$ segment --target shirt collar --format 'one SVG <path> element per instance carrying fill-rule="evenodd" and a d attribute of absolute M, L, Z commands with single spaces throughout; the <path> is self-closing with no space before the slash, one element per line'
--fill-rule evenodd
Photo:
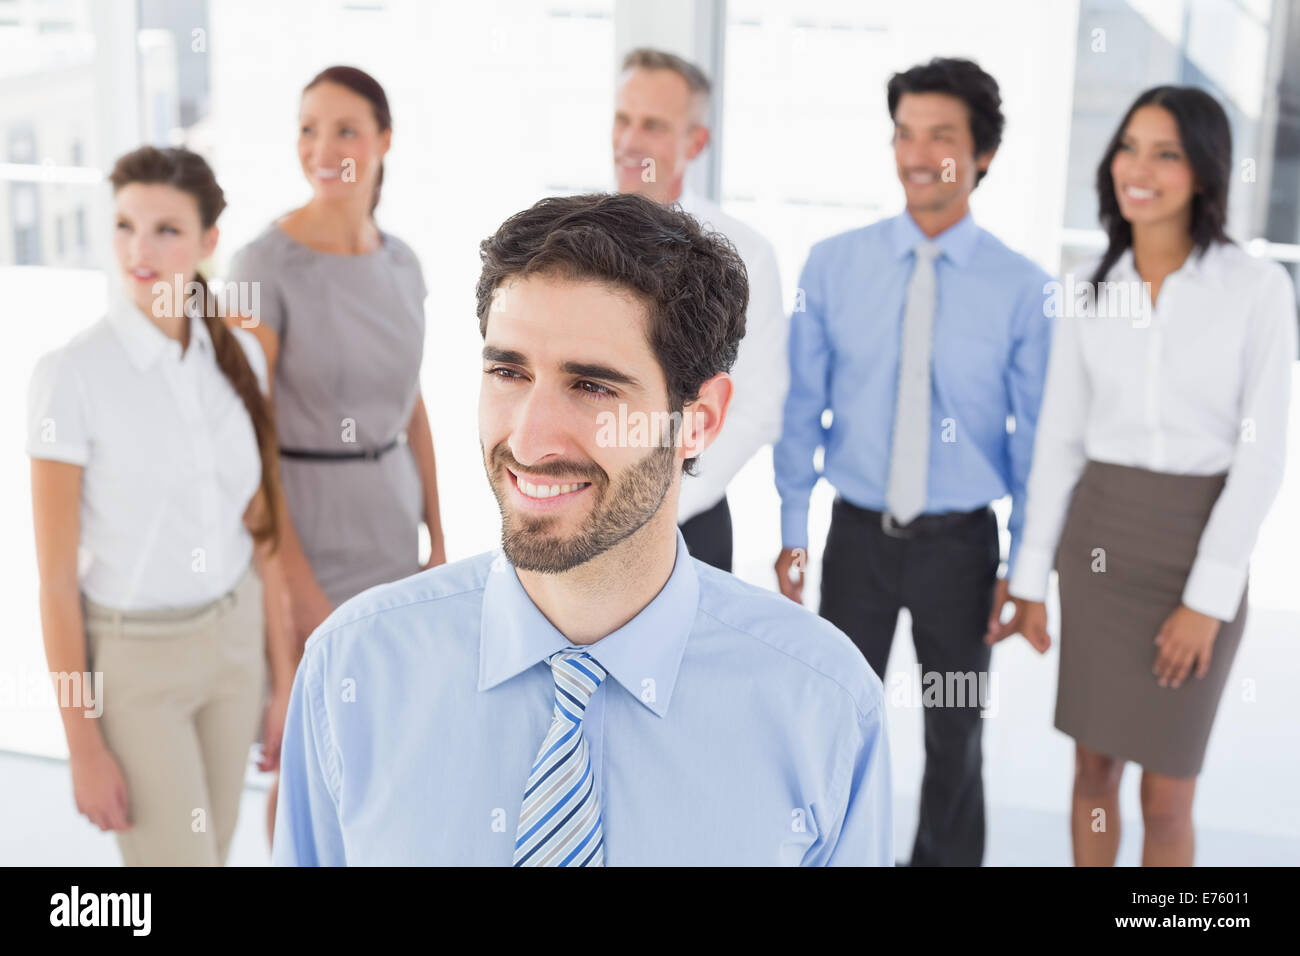
<path fill-rule="evenodd" d="M 698 210 L 703 207 L 707 208 L 712 203 L 694 190 L 684 185 L 682 192 L 676 201 L 684 211 L 690 213 L 694 210 Z"/>
<path fill-rule="evenodd" d="M 1131 246 L 1122 252 L 1106 275 L 1105 279 L 1136 279 L 1136 272 L 1133 262 L 1133 254 Z M 1093 269 L 1089 273 L 1089 279 L 1092 273 Z"/>
<path fill-rule="evenodd" d="M 140 370 L 146 370 L 162 355 L 168 352 L 180 361 L 180 343 L 164 334 L 149 318 L 142 313 L 134 302 L 123 292 L 117 296 L 108 315 L 108 320 L 132 363 Z M 189 316 L 190 347 L 185 350 L 187 359 L 195 347 L 201 354 L 212 354 L 212 345 L 210 335 L 196 302 L 186 301 L 186 311 Z"/>
<path fill-rule="evenodd" d="M 673 573 L 658 594 L 629 622 L 597 642 L 582 647 L 639 702 L 660 717 L 666 716 L 686 645 L 696 617 L 699 593 L 699 579 L 679 529 Z M 504 554 L 498 551 L 485 583 L 481 616 L 479 690 L 487 690 L 542 662 L 555 651 L 576 647 L 552 625 L 531 600 Z"/>
<path fill-rule="evenodd" d="M 894 219 L 893 244 L 896 257 L 900 259 L 913 252 L 918 244 L 925 241 L 932 241 L 939 245 L 942 253 L 958 266 L 963 266 L 969 261 L 978 238 L 978 229 L 969 211 L 956 223 L 933 238 L 926 235 L 912 217 L 906 209 Z"/>
<path fill-rule="evenodd" d="M 1213 242 L 1204 250 L 1193 248 L 1180 268 L 1173 274 L 1189 278 L 1208 278 L 1208 271 L 1213 268 L 1213 262 L 1219 254 L 1220 243 Z M 1112 268 L 1111 275 L 1119 278 L 1136 280 L 1140 278 L 1135 268 L 1133 248 L 1130 244 L 1121 254 Z"/>

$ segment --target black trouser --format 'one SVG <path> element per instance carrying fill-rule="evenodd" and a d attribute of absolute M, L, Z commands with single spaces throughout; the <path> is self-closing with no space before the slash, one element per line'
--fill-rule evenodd
<path fill-rule="evenodd" d="M 878 512 L 862 510 L 837 497 L 824 553 L 820 613 L 854 641 L 883 682 L 900 607 L 910 609 L 913 640 L 923 680 L 942 680 L 943 688 L 989 688 L 990 649 L 984 642 L 1000 551 L 997 520 L 990 508 L 947 519 L 937 530 L 884 532 Z M 980 865 L 983 855 L 985 826 L 981 763 L 981 726 L 979 693 L 956 692 L 923 709 L 926 759 L 921 791 L 919 819 L 911 865 Z M 973 675 L 964 682 L 958 675 Z"/>
<path fill-rule="evenodd" d="M 695 558 L 727 572 L 732 571 L 732 552 L 733 548 L 732 525 L 728 502 L 724 493 L 723 498 L 715 505 L 687 520 L 680 527 L 689 552 Z"/>

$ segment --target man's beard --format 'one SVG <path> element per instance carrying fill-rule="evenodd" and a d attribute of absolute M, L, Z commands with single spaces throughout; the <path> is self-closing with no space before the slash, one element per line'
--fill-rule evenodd
<path fill-rule="evenodd" d="M 671 485 L 675 456 L 672 444 L 653 447 L 645 457 L 626 470 L 616 486 L 611 487 L 609 475 L 597 465 L 575 466 L 562 462 L 551 463 L 543 468 L 522 468 L 502 443 L 493 450 L 491 464 L 487 467 L 489 481 L 502 514 L 502 547 L 507 558 L 516 569 L 554 574 L 565 572 L 586 563 L 634 534 L 657 513 Z M 507 464 L 541 477 L 553 476 L 590 481 L 596 501 L 584 527 L 566 538 L 551 530 L 561 519 L 551 515 L 522 515 L 506 505 L 511 478 L 504 472 Z"/>

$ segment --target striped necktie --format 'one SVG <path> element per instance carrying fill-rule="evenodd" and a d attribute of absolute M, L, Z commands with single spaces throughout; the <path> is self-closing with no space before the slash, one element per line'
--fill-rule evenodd
<path fill-rule="evenodd" d="M 555 685 L 555 703 L 552 723 L 532 767 L 523 798 L 513 859 L 513 866 L 604 866 L 604 850 L 601 808 L 592 772 L 588 744 L 581 726 L 590 697 L 608 674 L 587 652 L 562 651 L 548 657 Z"/>

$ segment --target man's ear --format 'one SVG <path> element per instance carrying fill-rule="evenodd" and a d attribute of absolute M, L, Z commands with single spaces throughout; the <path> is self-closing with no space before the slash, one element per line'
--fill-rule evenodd
<path fill-rule="evenodd" d="M 687 151 L 687 160 L 694 160 L 706 147 L 710 143 L 711 135 L 709 127 L 702 124 L 696 124 L 689 133 L 690 140 Z"/>
<path fill-rule="evenodd" d="M 983 154 L 980 154 L 975 157 L 976 161 L 976 168 L 981 172 L 987 172 L 998 150 L 995 148 Z"/>
<path fill-rule="evenodd" d="M 720 372 L 705 382 L 700 388 L 698 398 L 685 404 L 682 414 L 682 429 L 678 457 L 683 460 L 698 456 L 712 444 L 723 427 L 725 417 L 734 393 L 734 381 L 728 373 Z"/>

